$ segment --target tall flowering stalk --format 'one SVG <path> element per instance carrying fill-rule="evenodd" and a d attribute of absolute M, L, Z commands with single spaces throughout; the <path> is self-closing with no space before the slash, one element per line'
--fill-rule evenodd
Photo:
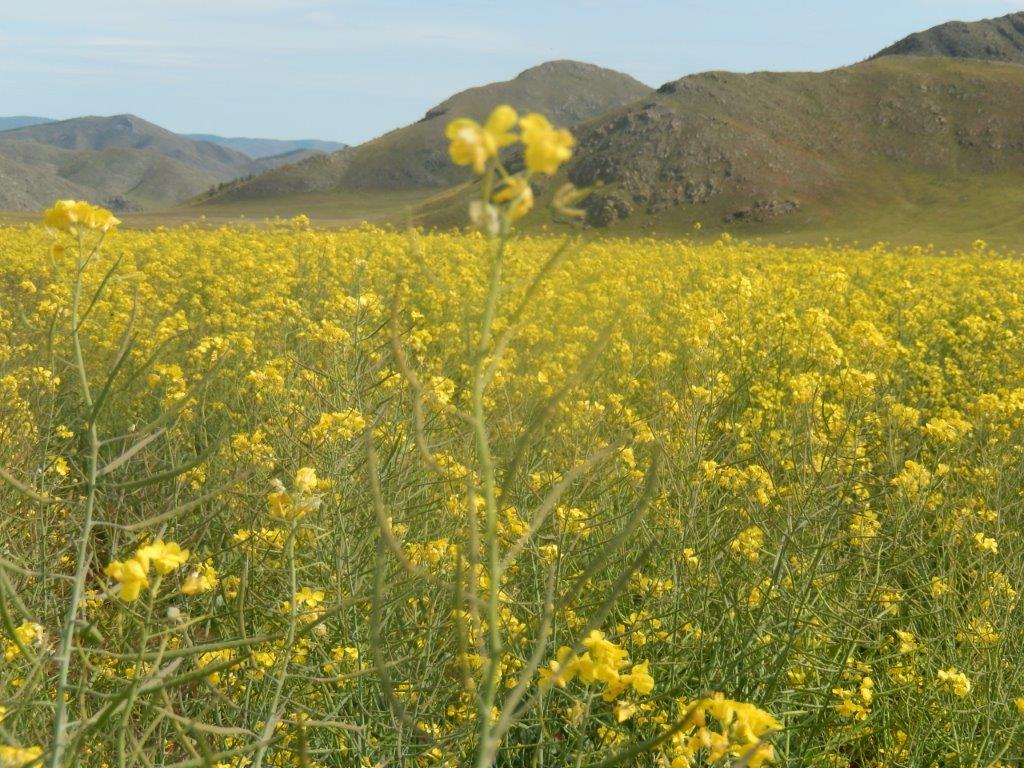
<path fill-rule="evenodd" d="M 510 729 L 544 697 L 545 689 L 537 685 L 541 665 L 549 655 L 556 614 L 570 608 L 590 577 L 606 568 L 618 550 L 639 526 L 656 489 L 656 461 L 652 465 L 634 511 L 619 532 L 599 548 L 581 575 L 560 595 L 556 587 L 560 572 L 558 555 L 550 557 L 544 607 L 529 642 L 533 651 L 514 679 L 505 681 L 508 691 L 502 696 L 502 677 L 506 651 L 503 582 L 527 547 L 538 548 L 537 535 L 575 482 L 614 456 L 625 444 L 600 447 L 553 488 L 518 532 L 516 542 L 502 550 L 502 500 L 517 481 L 526 451 L 536 446 L 538 432 L 568 392 L 569 385 L 552 397 L 539 417 L 524 427 L 516 450 L 508 456 L 497 456 L 492 435 L 488 392 L 519 331 L 521 318 L 543 287 L 571 253 L 572 240 L 567 240 L 530 276 L 520 300 L 507 316 L 500 309 L 508 289 L 505 277 L 506 258 L 514 226 L 536 206 L 535 180 L 554 175 L 571 156 L 575 140 L 568 130 L 556 128 L 541 114 L 518 115 L 511 106 L 501 105 L 482 124 L 466 118 L 454 120 L 446 128 L 452 162 L 472 168 L 479 178 L 469 209 L 470 221 L 484 236 L 488 280 L 481 305 L 470 311 L 478 317 L 468 353 L 468 409 L 459 415 L 467 428 L 475 464 L 465 473 L 466 529 L 456 577 L 457 610 L 466 620 L 460 644 L 463 656 L 481 658 L 475 678 L 467 672 L 466 686 L 475 692 L 477 736 L 472 763 L 478 768 L 493 767 Z M 444 475 L 425 433 L 422 401 L 425 387 L 403 351 L 397 320 L 398 291 L 392 323 L 392 344 L 395 360 L 412 391 L 416 441 L 428 466 Z M 646 558 L 646 553 L 624 565 L 616 586 L 594 610 L 586 628 L 566 652 L 581 649 L 610 613 L 621 587 Z M 409 569 L 414 571 L 393 531 L 379 488 L 375 486 L 382 542 Z M 565 216 L 583 215 L 572 206 L 587 194 L 567 184 L 553 194 L 553 207 Z M 386 673 L 388 662 L 378 650 L 382 642 L 379 610 L 374 610 L 374 645 L 386 692 L 395 690 Z M 610 330 L 600 336 L 572 381 L 583 381 L 608 342 Z M 522 170 L 510 171 L 501 150 L 519 151 Z M 368 425 L 367 438 L 371 482 L 376 484 L 377 466 Z M 389 696 L 401 720 L 416 728 L 397 695 Z M 382 563 L 378 558 L 378 585 L 374 602 L 383 603 Z M 643 665 L 636 666 L 652 684 L 636 687 L 649 693 L 654 684 Z M 618 688 L 616 695 L 629 689 L 628 681 Z M 436 581 L 436 574 L 418 574 Z"/>
<path fill-rule="evenodd" d="M 88 444 L 86 460 L 85 495 L 81 532 L 77 544 L 74 577 L 56 661 L 59 667 L 51 748 L 47 762 L 50 768 L 60 767 L 69 741 L 67 714 L 68 682 L 78 617 L 89 561 L 88 555 L 92 537 L 97 490 L 100 443 L 98 424 L 100 411 L 94 398 L 84 357 L 81 338 L 83 275 L 98 255 L 106 235 L 120 223 L 110 212 L 83 202 L 61 201 L 44 213 L 44 224 L 56 237 L 70 234 L 76 254 L 72 293 L 71 325 L 70 330 L 74 366 L 78 374 L 82 400 L 87 414 L 86 431 Z M 122 359 L 129 350 L 123 347 Z"/>

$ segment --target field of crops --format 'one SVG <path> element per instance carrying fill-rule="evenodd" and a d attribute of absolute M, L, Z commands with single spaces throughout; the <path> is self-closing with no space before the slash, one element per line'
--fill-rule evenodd
<path fill-rule="evenodd" d="M 370 228 L 318 233 L 301 220 L 275 229 L 112 231 L 94 253 L 102 228 L 75 238 L 38 227 L 0 228 L 0 649 L 0 765 L 7 768 L 60 757 L 90 766 L 463 766 L 491 742 L 502 766 L 630 765 L 971 766 L 1018 765 L 1024 756 L 1024 621 L 1021 611 L 1024 449 L 1024 262 L 978 249 L 951 257 L 913 250 L 779 249 L 730 241 L 696 247 L 681 241 L 512 239 L 496 262 L 492 243 L 480 234 L 411 235 Z"/>

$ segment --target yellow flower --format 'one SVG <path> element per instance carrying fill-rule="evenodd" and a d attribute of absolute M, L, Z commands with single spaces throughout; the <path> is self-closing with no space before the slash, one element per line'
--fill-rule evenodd
<path fill-rule="evenodd" d="M 8 745 L 0 745 L 0 768 L 22 768 L 38 761 L 44 752 L 41 747 L 22 748 Z"/>
<path fill-rule="evenodd" d="M 81 228 L 106 232 L 122 223 L 110 211 L 83 201 L 62 200 L 56 202 L 54 206 L 43 213 L 43 225 L 52 230 L 67 232 Z"/>
<path fill-rule="evenodd" d="M 312 608 L 315 608 L 323 602 L 325 598 L 325 593 L 321 590 L 315 590 L 307 586 L 303 588 L 295 594 L 296 603 Z"/>
<path fill-rule="evenodd" d="M 617 722 L 622 723 L 628 720 L 636 713 L 637 709 L 636 704 L 629 702 L 618 702 L 613 708 L 613 713 L 615 714 Z"/>
<path fill-rule="evenodd" d="M 312 468 L 306 467 L 298 470 L 295 477 L 294 483 L 297 490 L 301 493 L 312 493 L 316 488 L 318 481 L 316 471 Z"/>
<path fill-rule="evenodd" d="M 902 654 L 908 654 L 917 650 L 917 640 L 913 633 L 901 630 L 895 631 L 899 645 L 898 653 Z"/>
<path fill-rule="evenodd" d="M 41 644 L 44 639 L 44 629 L 41 624 L 25 621 L 19 626 L 15 628 L 14 633 L 20 644 L 12 642 L 5 647 L 4 652 L 4 661 L 9 662 L 21 653 L 21 646 L 28 646 L 32 644 Z M 0 715 L 4 714 L 0 711 Z"/>
<path fill-rule="evenodd" d="M 518 120 L 518 115 L 512 107 L 502 104 L 494 110 L 483 126 L 471 119 L 463 118 L 455 120 L 446 127 L 446 136 L 450 141 L 449 154 L 453 162 L 459 165 L 470 165 L 477 174 L 484 174 L 488 161 L 497 157 L 501 148 L 508 146 L 516 141 L 516 136 L 512 132 Z"/>
<path fill-rule="evenodd" d="M 285 519 L 291 519 L 294 515 L 290 497 L 284 490 L 271 492 L 267 497 L 269 509 L 269 513 L 271 517 Z"/>
<path fill-rule="evenodd" d="M 182 550 L 178 544 L 173 542 L 165 544 L 162 540 L 158 540 L 153 543 L 138 549 L 135 556 L 143 565 L 147 571 L 151 562 L 158 574 L 165 575 L 170 573 L 185 563 L 190 558 L 190 551 Z"/>
<path fill-rule="evenodd" d="M 216 570 L 211 564 L 206 564 L 202 567 L 191 572 L 182 585 L 180 591 L 186 595 L 191 596 L 212 590 L 216 587 L 218 580 L 218 575 Z"/>
<path fill-rule="evenodd" d="M 221 649 L 200 654 L 195 661 L 200 669 L 218 664 L 231 661 L 235 659 L 235 654 L 233 650 L 229 649 Z M 224 670 L 217 670 L 207 674 L 207 680 L 214 684 L 218 684 L 222 680 L 221 672 Z"/>
<path fill-rule="evenodd" d="M 1000 635 L 990 621 L 980 618 L 974 617 L 968 624 L 966 629 L 956 634 L 956 639 L 960 642 L 969 643 L 976 646 L 980 646 L 993 645 L 998 643 L 1000 639 Z"/>
<path fill-rule="evenodd" d="M 967 696 L 970 692 L 972 687 L 971 683 L 968 677 L 953 666 L 946 670 L 940 670 L 937 674 L 937 681 L 939 685 L 947 688 L 955 695 L 962 698 Z"/>
<path fill-rule="evenodd" d="M 633 666 L 630 673 L 630 683 L 636 693 L 643 695 L 648 695 L 653 691 L 655 683 L 653 676 L 649 672 L 649 662 L 645 661 Z"/>
<path fill-rule="evenodd" d="M 509 178 L 493 197 L 495 203 L 510 202 L 508 210 L 510 220 L 514 222 L 524 217 L 534 207 L 534 193 L 530 183 L 520 176 L 514 176 Z"/>
<path fill-rule="evenodd" d="M 575 139 L 569 131 L 564 129 L 555 129 L 543 114 L 531 113 L 520 120 L 523 142 L 526 146 L 525 159 L 527 168 L 532 172 L 553 175 L 563 163 L 571 158 Z"/>
<path fill-rule="evenodd" d="M 937 576 L 932 576 L 930 584 L 930 591 L 933 598 L 938 598 L 949 592 L 949 585 L 947 581 Z"/>
<path fill-rule="evenodd" d="M 998 554 L 998 544 L 996 540 L 990 537 L 986 537 L 982 532 L 976 532 L 973 538 L 975 544 L 975 548 L 980 551 L 987 552 L 994 554 Z"/>
<path fill-rule="evenodd" d="M 104 571 L 104 574 L 118 582 L 120 587 L 118 593 L 119 599 L 128 602 L 138 599 L 141 591 L 149 585 L 147 573 L 148 565 L 136 556 L 123 562 L 115 561 L 109 564 Z"/>
<path fill-rule="evenodd" d="M 761 550 L 764 545 L 764 533 L 762 529 L 755 525 L 747 528 L 740 532 L 734 540 L 730 542 L 730 549 L 753 562 L 759 560 Z"/>
<path fill-rule="evenodd" d="M 683 555 L 682 559 L 686 566 L 691 569 L 697 569 L 700 565 L 700 559 L 693 548 L 684 548 L 682 554 Z"/>

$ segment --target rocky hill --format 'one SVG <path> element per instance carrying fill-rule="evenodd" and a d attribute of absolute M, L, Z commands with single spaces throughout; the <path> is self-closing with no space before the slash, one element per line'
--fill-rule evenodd
<path fill-rule="evenodd" d="M 657 216 L 673 211 L 684 219 L 720 221 L 761 221 L 799 214 L 802 209 L 870 189 L 874 179 L 903 179 L 900 185 L 975 175 L 1019 174 L 1024 182 L 1024 67 L 944 59 L 889 57 L 823 73 L 698 74 L 664 85 L 655 95 L 582 126 L 576 157 L 567 169 L 568 177 L 579 186 L 605 184 L 589 203 L 592 223 L 605 225 L 637 215 Z"/>
<path fill-rule="evenodd" d="M 973 22 L 950 22 L 909 36 L 876 54 L 874 58 L 896 55 L 932 57 L 936 56 L 958 58 L 980 59 L 1024 64 L 1024 12 L 1017 12 L 1003 17 Z"/>
<path fill-rule="evenodd" d="M 451 165 L 447 155 L 444 127 L 455 116 L 467 116 L 482 120 L 496 104 L 507 103 L 522 111 L 541 111 L 561 125 L 575 125 L 632 102 L 651 92 L 650 88 L 626 75 L 592 65 L 569 61 L 553 61 L 527 70 L 511 80 L 469 89 L 453 96 L 429 110 L 420 121 L 393 131 L 367 143 L 326 156 L 313 158 L 231 186 L 205 202 L 216 205 L 310 194 L 445 188 L 460 181 L 464 173 Z"/>
<path fill-rule="evenodd" d="M 703 73 L 668 83 L 646 98 L 578 126 L 575 157 L 555 180 L 539 187 L 541 194 L 568 179 L 581 187 L 599 186 L 585 203 L 590 226 L 626 232 L 690 233 L 699 222 L 705 234 L 727 231 L 756 235 L 849 233 L 854 237 L 898 238 L 917 226 L 916 239 L 956 227 L 972 238 L 1012 222 L 1013 231 L 1024 229 L 1024 66 L 947 58 L 887 57 L 824 73 Z M 464 225 L 470 188 L 436 196 L 418 209 L 413 220 L 427 226 Z"/>

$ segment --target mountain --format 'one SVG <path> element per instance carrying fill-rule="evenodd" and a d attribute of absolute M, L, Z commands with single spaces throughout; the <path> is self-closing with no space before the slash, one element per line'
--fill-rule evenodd
<path fill-rule="evenodd" d="M 578 144 L 572 162 L 540 192 L 550 191 L 567 179 L 582 187 L 601 185 L 585 203 L 589 224 L 625 232 L 690 232 L 701 222 L 705 236 L 724 231 L 757 235 L 847 234 L 851 238 L 924 239 L 948 231 L 958 243 L 1011 225 L 1017 234 L 1024 229 L 1024 66 L 947 58 L 886 57 L 822 73 L 703 73 L 667 83 L 651 95 L 575 128 Z M 464 225 L 468 190 L 437 197 L 419 210 L 414 220 L 432 226 Z"/>
<path fill-rule="evenodd" d="M 47 205 L 57 196 L 87 198 L 123 210 L 169 206 L 192 197 L 219 184 L 265 172 L 281 164 L 308 158 L 311 150 L 295 150 L 280 156 L 255 160 L 231 148 L 183 137 L 130 114 L 110 117 L 86 117 L 24 127 L 0 132 L 0 210 L 32 209 Z"/>
<path fill-rule="evenodd" d="M 308 139 L 304 140 L 284 140 L 253 138 L 227 138 L 210 134 L 185 134 L 184 137 L 197 141 L 202 141 L 228 147 L 244 154 L 254 159 L 259 159 L 289 155 L 298 151 L 311 151 L 312 154 L 329 153 L 345 148 L 345 144 L 338 142 Z"/>
<path fill-rule="evenodd" d="M 700 74 L 666 84 L 652 96 L 580 127 L 578 151 L 565 174 L 579 186 L 605 184 L 587 203 L 590 221 L 599 226 L 633 218 L 652 224 L 688 227 L 698 221 L 734 228 L 772 224 L 777 227 L 912 211 L 931 198 L 933 212 L 940 217 L 971 200 L 973 184 L 998 196 L 1005 187 L 1024 184 L 1024 66 L 953 59 L 888 57 L 824 73 Z"/>
<path fill-rule="evenodd" d="M 30 116 L 12 116 L 8 117 L 0 117 L 0 132 L 19 128 L 53 122 L 53 121 L 47 118 Z"/>
<path fill-rule="evenodd" d="M 457 117 L 466 116 L 481 120 L 498 104 L 507 103 L 522 111 L 541 111 L 559 125 L 575 125 L 636 100 L 651 92 L 649 87 L 626 75 L 592 65 L 569 61 L 554 61 L 526 70 L 511 80 L 469 89 L 455 95 L 428 111 L 421 120 L 361 145 L 344 149 L 327 156 L 315 157 L 230 186 L 207 200 L 207 204 L 221 205 L 273 200 L 284 197 L 315 194 L 379 193 L 443 189 L 464 180 L 465 169 L 456 168 L 449 161 L 444 130 L 446 123 Z"/>
<path fill-rule="evenodd" d="M 40 166 L 36 164 L 26 164 L 0 154 L 0 210 L 12 211 L 29 210 L 39 210 L 52 204 L 54 200 L 74 198 L 88 199 L 91 191 L 59 176 L 54 166 Z"/>
<path fill-rule="evenodd" d="M 913 34 L 876 54 L 874 58 L 893 55 L 914 56 L 934 56 L 990 60 L 1024 64 L 1024 12 L 1017 12 L 1000 18 L 971 22 L 952 22 L 940 25 L 926 31 Z"/>
<path fill-rule="evenodd" d="M 3 142 L 26 141 L 72 151 L 90 150 L 97 151 L 113 148 L 147 150 L 218 175 L 229 176 L 247 168 L 252 158 L 234 150 L 209 143 L 188 139 L 133 115 L 119 115 L 110 117 L 85 117 L 31 126 L 4 132 L 0 138 Z"/>

